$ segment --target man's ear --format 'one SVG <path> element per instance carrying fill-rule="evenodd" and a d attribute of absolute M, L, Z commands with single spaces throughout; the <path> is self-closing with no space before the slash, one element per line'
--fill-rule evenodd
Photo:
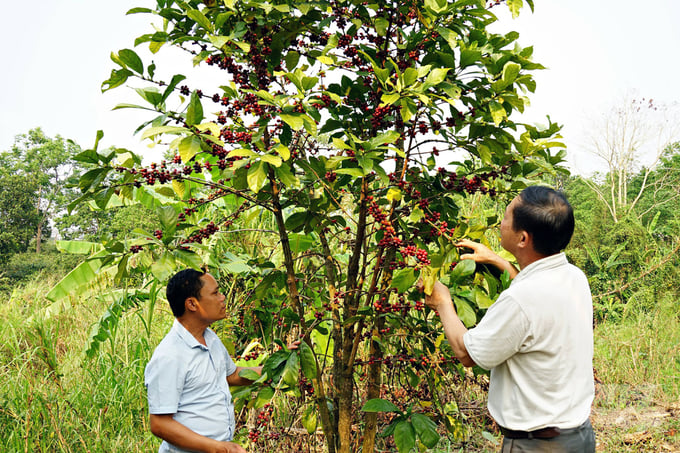
<path fill-rule="evenodd" d="M 198 300 L 194 297 L 188 297 L 185 301 L 185 310 L 194 312 L 198 310 Z"/>
<path fill-rule="evenodd" d="M 521 230 L 517 246 L 522 249 L 527 249 L 528 247 L 532 245 L 532 237 L 527 231 Z"/>

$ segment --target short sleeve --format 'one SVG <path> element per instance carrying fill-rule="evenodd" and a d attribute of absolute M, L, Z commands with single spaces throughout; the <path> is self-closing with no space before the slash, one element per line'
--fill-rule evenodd
<path fill-rule="evenodd" d="M 472 360 L 482 368 L 489 370 L 499 365 L 518 352 L 527 339 L 529 330 L 529 322 L 526 315 L 519 305 L 512 297 L 501 295 L 494 305 L 489 309 L 478 325 L 464 334 L 463 340 L 468 353 Z"/>
<path fill-rule="evenodd" d="M 174 414 L 178 411 L 180 396 L 183 390 L 186 372 L 185 366 L 178 360 L 170 355 L 162 354 L 157 355 L 155 354 L 145 368 L 145 384 L 147 391 L 147 395 L 150 414 Z"/>
<path fill-rule="evenodd" d="M 236 365 L 230 356 L 225 347 L 224 349 L 225 358 L 226 366 L 226 377 L 230 376 L 236 371 L 237 367 Z"/>

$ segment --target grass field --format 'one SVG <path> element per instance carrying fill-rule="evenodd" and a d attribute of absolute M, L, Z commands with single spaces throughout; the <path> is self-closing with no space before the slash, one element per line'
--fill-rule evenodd
<path fill-rule="evenodd" d="M 163 303 L 154 309 L 152 326 L 148 334 L 143 324 L 149 319 L 146 306 L 130 313 L 91 359 L 86 358 L 84 352 L 92 326 L 110 301 L 94 296 L 70 305 L 48 308 L 43 296 L 52 284 L 43 280 L 17 290 L 0 305 L 0 443 L 7 452 L 110 452 L 155 451 L 160 443 L 148 432 L 146 400 L 143 384 L 143 370 L 150 353 L 169 327 L 173 319 Z M 595 330 L 595 367 L 598 383 L 592 418 L 598 441 L 598 453 L 680 451 L 680 322 L 676 301 L 660 302 L 654 311 L 642 312 L 628 311 L 621 321 L 601 323 Z M 434 452 L 476 452 L 497 451 L 500 438 L 486 412 L 483 382 L 471 380 L 460 393 L 458 405 L 465 418 L 466 442 L 442 439 Z M 324 451 L 321 446 L 302 430 L 291 429 L 286 451 Z M 241 423 L 246 424 L 253 414 L 242 414 Z"/>

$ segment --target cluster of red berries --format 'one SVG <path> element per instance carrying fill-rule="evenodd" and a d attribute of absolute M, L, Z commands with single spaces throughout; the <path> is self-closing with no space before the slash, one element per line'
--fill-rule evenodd
<path fill-rule="evenodd" d="M 157 230 L 153 231 L 155 232 L 153 233 L 156 238 L 156 239 L 161 240 L 163 236 L 163 232 L 162 231 L 157 229 Z"/>
<path fill-rule="evenodd" d="M 252 442 L 256 443 L 259 441 L 263 431 L 265 430 L 271 419 L 273 411 L 273 406 L 270 404 L 266 404 L 263 408 L 258 414 L 257 418 L 255 422 L 255 426 L 248 432 L 248 437 Z"/>
<path fill-rule="evenodd" d="M 248 354 L 242 356 L 238 356 L 234 357 L 234 360 L 243 360 L 247 361 L 254 360 L 258 358 L 260 354 L 258 351 L 254 350 Z"/>
<path fill-rule="evenodd" d="M 382 296 L 373 303 L 373 307 L 377 313 L 400 313 L 404 314 L 410 310 L 413 309 L 420 311 L 425 307 L 421 301 L 412 304 L 403 297 L 399 297 L 398 302 L 396 303 L 390 303 L 386 296 Z"/>
<path fill-rule="evenodd" d="M 428 251 L 417 247 L 414 245 L 408 245 L 410 246 L 403 247 L 399 250 L 403 257 L 414 256 L 418 262 L 426 266 L 430 264 L 431 260 L 428 257 Z"/>
<path fill-rule="evenodd" d="M 229 143 L 237 143 L 241 142 L 246 143 L 251 143 L 252 139 L 252 133 L 244 131 L 238 131 L 234 132 L 231 128 L 225 128 L 221 130 L 220 137 L 224 142 Z"/>
<path fill-rule="evenodd" d="M 360 361 L 356 361 L 354 365 L 372 365 L 376 363 L 382 363 L 389 366 L 397 367 L 401 366 L 414 365 L 417 367 L 423 367 L 434 364 L 447 363 L 455 363 L 459 361 L 454 357 L 447 357 L 442 355 L 436 358 L 432 358 L 426 355 L 421 355 L 417 357 L 410 356 L 406 354 L 398 354 L 390 356 L 385 356 L 381 358 L 373 356 L 369 356 L 368 360 Z"/>
<path fill-rule="evenodd" d="M 215 223 L 211 221 L 206 227 L 194 232 L 191 236 L 181 241 L 180 244 L 195 243 L 202 244 L 203 240 L 207 239 L 218 231 L 219 227 Z"/>
<path fill-rule="evenodd" d="M 141 251 L 142 251 L 143 247 L 139 245 L 135 245 L 131 246 L 130 249 L 129 249 L 131 253 L 135 254 Z"/>

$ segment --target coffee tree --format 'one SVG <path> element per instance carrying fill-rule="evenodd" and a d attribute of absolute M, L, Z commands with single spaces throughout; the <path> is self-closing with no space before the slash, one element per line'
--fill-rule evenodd
<path fill-rule="evenodd" d="M 498 220 L 491 212 L 469 208 L 518 191 L 533 179 L 558 171 L 563 153 L 552 154 L 559 128 L 553 124 L 542 130 L 512 121 L 513 112 L 522 112 L 535 85 L 531 71 L 543 68 L 531 60 L 532 49 L 517 45 L 518 33 L 494 34 L 488 30 L 499 2 L 487 6 L 483 0 L 382 1 L 317 1 L 157 0 L 155 8 L 135 8 L 129 12 L 150 14 L 159 19 L 155 31 L 136 38 L 135 46 L 147 46 L 153 54 L 174 46 L 197 66 L 214 71 L 215 86 L 192 86 L 186 74 L 160 74 L 161 68 L 143 62 L 140 52 L 127 48 L 111 55 L 117 66 L 102 87 L 107 91 L 134 80 L 143 103 L 118 106 L 155 112 L 139 129 L 143 137 L 167 149 L 167 161 L 148 165 L 129 150 L 86 150 L 77 159 L 98 165 L 79 181 L 84 198 L 100 208 L 138 201 L 157 211 L 162 227 L 152 232 L 137 231 L 135 240 L 103 243 L 86 265 L 90 276 L 109 271 L 120 281 L 131 273 L 149 273 L 160 283 L 180 266 L 207 266 L 224 280 L 230 292 L 239 286 L 239 308 L 233 331 L 242 339 L 257 339 L 267 350 L 263 374 L 253 386 L 236 391 L 236 406 L 264 408 L 248 437 L 252 443 L 274 442 L 280 433 L 265 429 L 272 411 L 270 400 L 283 392 L 295 395 L 302 424 L 311 432 L 322 428 L 329 452 L 375 451 L 377 442 L 393 443 L 402 452 L 419 445 L 431 448 L 439 441 L 438 424 L 454 432 L 460 428 L 454 409 L 441 398 L 443 376 L 463 370 L 450 356 L 441 332 L 413 286 L 422 277 L 427 291 L 438 277 L 451 286 L 459 316 L 470 327 L 508 281 L 458 259 L 455 240 L 465 237 L 480 239 Z M 285 349 L 285 340 L 303 338 L 298 352 Z M 243 239 L 244 230 L 261 232 L 255 244 Z M 523 1 L 507 0 L 507 6 L 516 16 Z M 235 351 L 247 359 L 258 355 L 250 350 Z"/>

